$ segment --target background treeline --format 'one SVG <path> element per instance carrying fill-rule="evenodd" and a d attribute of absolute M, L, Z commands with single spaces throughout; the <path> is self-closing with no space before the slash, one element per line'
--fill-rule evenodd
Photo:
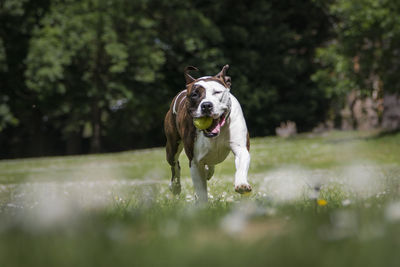
<path fill-rule="evenodd" d="M 310 130 L 322 121 L 333 120 L 339 127 L 340 111 L 346 104 L 346 95 L 353 90 L 364 96 L 375 94 L 382 95 L 385 89 L 395 91 L 399 89 L 400 45 L 400 2 L 387 0 L 323 1 L 312 0 L 220 1 L 144 0 L 1 0 L 0 5 L 0 158 L 113 151 L 163 145 L 164 139 L 162 129 L 163 117 L 173 96 L 184 87 L 183 69 L 187 64 L 200 68 L 199 76 L 217 73 L 224 64 L 230 64 L 229 74 L 232 78 L 232 92 L 239 98 L 244 110 L 251 136 L 272 135 L 281 121 L 295 121 L 300 131 Z"/>

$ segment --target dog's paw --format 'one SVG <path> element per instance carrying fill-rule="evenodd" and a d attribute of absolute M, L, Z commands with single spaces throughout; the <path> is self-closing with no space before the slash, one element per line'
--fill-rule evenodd
<path fill-rule="evenodd" d="M 181 191 L 181 186 L 180 182 L 175 181 L 171 181 L 169 185 L 169 187 L 171 191 L 174 195 L 179 195 Z"/>
<path fill-rule="evenodd" d="M 235 190 L 236 192 L 241 194 L 250 193 L 252 191 L 252 187 L 247 183 L 243 183 L 235 186 Z"/>

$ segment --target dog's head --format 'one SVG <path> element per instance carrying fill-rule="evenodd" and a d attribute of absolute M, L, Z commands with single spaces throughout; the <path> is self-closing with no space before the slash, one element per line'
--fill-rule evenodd
<path fill-rule="evenodd" d="M 230 94 L 231 78 L 225 75 L 229 65 L 225 65 L 217 75 L 213 76 L 207 76 L 195 79 L 187 73 L 191 70 L 198 70 L 194 67 L 187 67 L 185 70 L 185 74 L 187 91 L 188 111 L 193 118 L 206 117 L 204 116 L 213 118 L 213 124 L 208 129 L 204 130 L 204 135 L 207 137 L 214 137 L 219 135 L 222 126 L 225 124 L 227 116 L 230 112 L 231 103 Z"/>

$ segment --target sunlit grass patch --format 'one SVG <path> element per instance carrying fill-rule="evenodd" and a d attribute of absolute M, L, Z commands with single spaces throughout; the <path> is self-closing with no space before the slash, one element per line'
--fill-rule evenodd
<path fill-rule="evenodd" d="M 163 148 L 115 154 L 19 160 L 0 162 L 0 266 L 108 266 L 112 265 L 165 266 L 202 266 L 206 265 L 231 266 L 396 266 L 400 239 L 400 160 L 400 136 L 375 137 L 359 133 L 334 133 L 324 136 L 303 135 L 292 139 L 260 138 L 252 140 L 252 164 L 248 178 L 254 189 L 245 197 L 234 192 L 234 164 L 232 156 L 216 168 L 215 175 L 209 182 L 209 204 L 197 205 L 185 155 L 181 155 L 182 177 L 182 193 L 178 196 L 172 195 L 168 188 L 170 175 Z"/>

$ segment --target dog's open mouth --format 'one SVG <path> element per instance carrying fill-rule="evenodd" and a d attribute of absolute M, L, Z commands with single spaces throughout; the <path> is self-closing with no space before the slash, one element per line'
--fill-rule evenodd
<path fill-rule="evenodd" d="M 222 127 L 225 125 L 226 121 L 226 115 L 225 113 L 216 119 L 213 119 L 213 122 L 211 126 L 203 131 L 205 136 L 210 138 L 218 136 L 220 132 Z"/>

